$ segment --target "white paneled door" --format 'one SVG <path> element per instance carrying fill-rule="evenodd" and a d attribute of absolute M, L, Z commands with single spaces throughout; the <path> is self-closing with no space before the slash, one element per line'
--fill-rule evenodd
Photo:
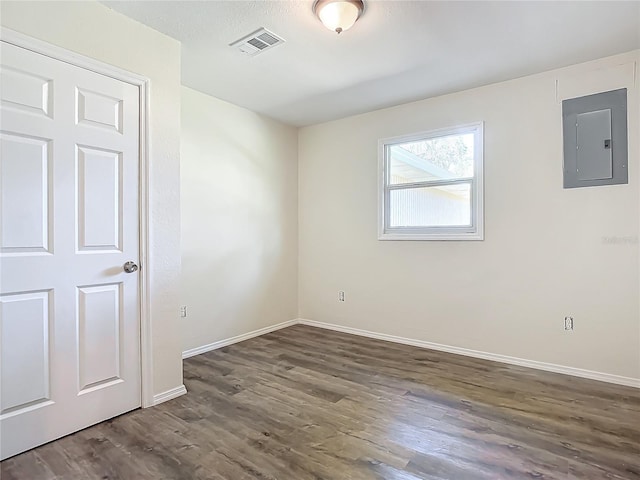
<path fill-rule="evenodd" d="M 125 273 L 123 266 L 127 261 L 138 262 L 139 91 L 138 87 L 2 42 L 0 46 L 0 180 L 1 202 L 0 259 L 1 371 L 0 454 L 3 459 L 140 406 L 140 349 L 138 272 Z"/>

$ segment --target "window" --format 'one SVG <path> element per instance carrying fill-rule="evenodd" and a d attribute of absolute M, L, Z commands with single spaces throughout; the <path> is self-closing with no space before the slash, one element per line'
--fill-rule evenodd
<path fill-rule="evenodd" d="M 379 185 L 379 240 L 483 240 L 483 123 L 476 123 L 457 127 L 380 140 L 379 145 L 380 178 Z"/>

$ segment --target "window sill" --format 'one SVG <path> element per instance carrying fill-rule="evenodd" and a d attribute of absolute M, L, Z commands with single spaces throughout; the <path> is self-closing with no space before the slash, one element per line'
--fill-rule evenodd
<path fill-rule="evenodd" d="M 383 241 L 483 241 L 484 237 L 483 233 L 473 232 L 475 233 L 432 233 L 428 234 L 410 233 L 383 233 L 378 236 L 378 240 Z"/>

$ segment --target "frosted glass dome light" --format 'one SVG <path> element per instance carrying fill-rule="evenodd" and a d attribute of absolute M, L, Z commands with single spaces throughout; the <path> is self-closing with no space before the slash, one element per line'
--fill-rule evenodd
<path fill-rule="evenodd" d="M 317 0 L 312 8 L 314 12 L 325 26 L 330 30 L 340 33 L 351 28 L 363 12 L 364 8 L 364 4 L 362 0 Z"/>

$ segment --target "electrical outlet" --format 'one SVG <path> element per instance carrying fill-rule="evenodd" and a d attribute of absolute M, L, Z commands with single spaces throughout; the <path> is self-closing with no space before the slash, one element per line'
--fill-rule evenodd
<path fill-rule="evenodd" d="M 343 291 L 339 291 L 338 294 L 338 301 L 341 302 L 345 302 L 345 292 Z"/>
<path fill-rule="evenodd" d="M 564 319 L 564 330 L 571 331 L 574 329 L 574 321 L 573 317 L 569 316 L 566 316 Z"/>
<path fill-rule="evenodd" d="M 187 306 L 181 306 L 180 309 L 180 314 L 181 318 L 183 318 L 187 317 Z"/>

